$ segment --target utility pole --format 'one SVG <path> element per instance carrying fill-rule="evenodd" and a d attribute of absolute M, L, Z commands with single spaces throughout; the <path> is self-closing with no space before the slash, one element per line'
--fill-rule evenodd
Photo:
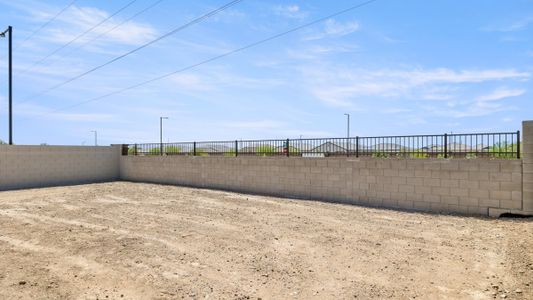
<path fill-rule="evenodd" d="M 346 116 L 347 116 L 347 137 L 349 140 L 350 136 L 350 114 L 346 113 L 343 114 Z"/>
<path fill-rule="evenodd" d="M 163 119 L 168 119 L 168 117 L 160 117 L 160 155 L 163 155 Z"/>
<path fill-rule="evenodd" d="M 8 87 L 9 93 L 8 91 L 9 113 L 9 145 L 13 145 L 13 131 L 12 124 L 13 126 L 12 109 L 12 26 L 8 26 L 8 27 L 4 32 L 0 33 L 0 37 L 5 37 L 6 33 L 8 34 Z"/>
<path fill-rule="evenodd" d="M 94 145 L 97 146 L 98 145 L 97 142 L 97 131 L 96 130 L 92 130 L 94 131 L 90 131 L 94 133 Z"/>

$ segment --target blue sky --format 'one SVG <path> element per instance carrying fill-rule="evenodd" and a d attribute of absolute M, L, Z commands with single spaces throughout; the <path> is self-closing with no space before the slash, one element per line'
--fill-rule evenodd
<path fill-rule="evenodd" d="M 239 53 L 128 91 L 68 109 L 63 108 L 196 63 L 352 6 L 359 1 L 263 1 L 245 0 L 208 20 L 190 27 L 106 67 L 38 97 L 31 96 L 118 56 L 224 4 L 229 1 L 163 1 L 144 13 L 96 39 L 94 39 L 157 0 L 138 0 L 111 19 L 37 66 L 33 64 L 113 13 L 132 0 L 102 1 L 79 0 L 32 38 L 20 44 L 37 29 L 71 1 L 16 1 L 0 0 L 0 26 L 14 26 L 14 82 L 15 144 L 92 144 L 92 130 L 98 130 L 100 144 L 159 141 L 159 116 L 165 116 L 165 141 L 216 140 L 341 136 L 345 135 L 345 113 L 351 113 L 351 134 L 360 136 L 456 132 L 513 131 L 520 129 L 521 121 L 533 117 L 533 0 L 496 1 L 478 0 L 397 1 L 382 0 Z M 0 139 L 7 140 L 7 74 L 2 71 L 0 78 Z M 7 41 L 0 41 L 0 70 L 6 70 Z"/>

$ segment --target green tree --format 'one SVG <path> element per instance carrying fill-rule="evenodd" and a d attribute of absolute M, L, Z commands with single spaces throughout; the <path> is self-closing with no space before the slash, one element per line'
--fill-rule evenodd
<path fill-rule="evenodd" d="M 225 152 L 224 151 L 224 156 L 227 157 L 235 157 L 236 155 L 236 154 L 235 150 L 229 150 Z"/>
<path fill-rule="evenodd" d="M 168 155 L 175 155 L 180 154 L 182 150 L 181 147 L 175 146 L 166 146 L 164 149 L 164 153 Z"/>
<path fill-rule="evenodd" d="M 410 157 L 413 158 L 429 158 L 429 154 L 427 152 L 421 151 L 420 150 L 410 154 Z"/>
<path fill-rule="evenodd" d="M 273 147 L 269 145 L 263 145 L 255 147 L 255 151 L 257 156 L 272 156 L 274 152 L 275 152 Z"/>
<path fill-rule="evenodd" d="M 501 142 L 503 143 L 497 143 L 493 145 L 493 146 L 489 148 L 489 152 L 491 157 L 504 158 L 516 158 L 518 147 L 517 149 L 517 144 L 513 144 L 505 142 Z"/>
<path fill-rule="evenodd" d="M 0 138 L 0 145 L 1 145 L 8 144 L 6 143 L 2 140 Z"/>
<path fill-rule="evenodd" d="M 378 152 L 373 152 L 372 155 L 373 158 L 389 158 L 390 154 L 385 152 L 377 151 Z"/>
<path fill-rule="evenodd" d="M 192 150 L 188 153 L 191 155 L 194 155 L 195 154 L 196 156 L 209 156 L 209 155 L 206 151 L 206 150 L 201 148 L 197 148 L 196 150 L 196 154 L 194 152 L 194 150 Z"/>
<path fill-rule="evenodd" d="M 128 155 L 135 155 L 136 153 L 136 151 L 135 146 L 130 146 L 128 149 Z"/>
<path fill-rule="evenodd" d="M 148 153 L 150 155 L 160 155 L 160 147 L 155 147 L 157 148 L 151 148 Z"/>

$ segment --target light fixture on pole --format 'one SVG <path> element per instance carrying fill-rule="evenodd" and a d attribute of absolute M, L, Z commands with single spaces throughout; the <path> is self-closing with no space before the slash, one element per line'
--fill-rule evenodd
<path fill-rule="evenodd" d="M 12 103 L 12 26 L 8 26 L 6 30 L 0 33 L 0 37 L 5 37 L 8 33 L 8 89 L 9 115 L 9 144 L 13 146 L 13 132 Z"/>
<path fill-rule="evenodd" d="M 168 119 L 168 117 L 160 117 L 160 155 L 163 155 L 163 119 Z"/>
<path fill-rule="evenodd" d="M 350 114 L 346 113 L 343 114 L 346 116 L 347 116 L 347 137 L 349 140 L 350 136 Z"/>

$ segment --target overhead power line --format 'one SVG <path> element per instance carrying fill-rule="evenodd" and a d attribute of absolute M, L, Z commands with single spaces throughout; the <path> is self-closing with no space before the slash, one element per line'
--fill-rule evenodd
<path fill-rule="evenodd" d="M 83 43 L 77 47 L 72 49 L 68 52 L 62 55 L 61 56 L 61 60 L 78 50 L 83 48 L 89 44 L 93 42 L 99 38 L 113 31 L 119 27 L 135 18 L 156 6 L 160 4 L 163 0 L 159 0 L 151 4 L 135 14 L 119 23 L 108 30 L 101 33 L 87 41 Z M 47 65 L 41 66 L 41 68 L 43 67 L 51 64 L 49 61 Z"/>
<path fill-rule="evenodd" d="M 28 68 L 21 72 L 21 73 L 25 73 L 32 69 L 36 66 L 40 64 L 47 59 L 62 50 L 81 38 L 110 19 L 130 6 L 138 0 L 132 0 L 109 16 L 93 26 L 88 29 L 65 44 L 64 44 L 47 55 L 36 62 Z"/>
<path fill-rule="evenodd" d="M 112 59 L 102 64 L 92 68 L 78 75 L 68 79 L 62 82 L 42 91 L 27 98 L 18 103 L 26 102 L 36 97 L 40 96 L 58 88 L 87 75 L 93 72 L 117 61 L 149 46 L 178 32 L 187 28 L 193 25 L 201 22 L 213 16 L 244 0 L 233 0 L 220 7 L 205 14 L 185 24 L 178 27 L 163 35 L 140 46 L 123 54 Z"/>
<path fill-rule="evenodd" d="M 23 45 L 36 34 L 39 32 L 55 20 L 69 8 L 76 2 L 76 0 L 72 0 L 68 5 L 63 8 L 58 12 L 51 18 L 46 22 L 43 24 L 29 35 L 21 42 L 15 47 L 15 49 L 19 48 Z"/>
<path fill-rule="evenodd" d="M 329 19 L 349 12 L 367 5 L 377 1 L 378 0 L 369 0 L 334 13 L 288 30 L 238 48 L 202 61 L 177 70 L 159 76 L 118 90 L 90 99 L 76 103 L 72 105 L 59 108 L 43 115 L 51 114 L 56 112 L 70 109 L 82 105 L 109 97 L 113 95 L 119 94 L 136 88 L 174 75 L 220 59 L 231 55 L 265 43 L 284 36 L 307 27 L 320 23 Z"/>

